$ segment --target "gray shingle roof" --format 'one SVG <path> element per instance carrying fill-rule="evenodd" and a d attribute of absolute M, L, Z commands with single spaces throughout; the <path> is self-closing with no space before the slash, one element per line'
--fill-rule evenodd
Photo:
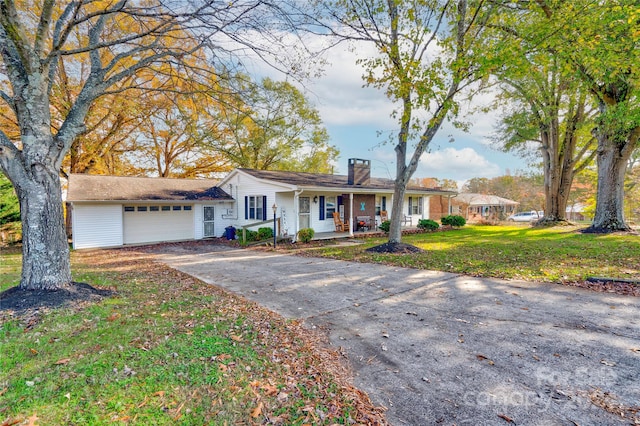
<path fill-rule="evenodd" d="M 456 196 L 455 200 L 467 204 L 475 206 L 489 206 L 512 205 L 518 205 L 519 202 L 504 198 L 493 195 L 486 194 L 468 193 L 461 193 Z"/>
<path fill-rule="evenodd" d="M 358 188 L 381 189 L 393 191 L 394 187 L 394 180 L 390 179 L 371 177 L 368 185 L 348 185 L 348 175 L 338 175 L 300 172 L 278 171 L 248 169 L 244 168 L 239 168 L 237 169 L 257 178 L 274 181 L 287 184 L 301 186 L 332 188 Z M 438 193 L 447 193 L 454 194 L 456 192 L 437 189 L 414 186 L 408 186 L 407 189 L 415 191 Z"/>
<path fill-rule="evenodd" d="M 165 200 L 169 201 L 192 200 L 232 200 L 231 196 L 216 186 L 219 180 L 209 179 L 181 179 L 113 176 L 78 174 L 70 174 L 67 197 L 67 201 L 126 201 Z"/>

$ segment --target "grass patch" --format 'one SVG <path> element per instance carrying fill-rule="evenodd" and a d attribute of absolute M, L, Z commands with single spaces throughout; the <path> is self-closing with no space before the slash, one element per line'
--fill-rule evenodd
<path fill-rule="evenodd" d="M 188 425 L 205 424 L 347 424 L 352 422 L 384 424 L 383 417 L 367 398 L 350 386 L 339 363 L 339 354 L 322 350 L 316 336 L 262 308 L 154 262 L 149 255 L 131 250 L 72 253 L 74 280 L 117 290 L 117 296 L 92 304 L 77 305 L 41 312 L 35 324 L 32 318 L 17 318 L 1 310 L 0 343 L 0 419 L 11 424 L 32 420 L 42 425 L 77 424 L 107 425 L 120 424 Z M 3 253 L 1 260 L 4 288 L 19 281 L 20 255 Z"/>
<path fill-rule="evenodd" d="M 13 287 L 18 285 L 20 281 L 21 261 L 21 251 L 19 247 L 15 246 L 9 247 L 0 247 L 0 292 L 8 288 Z"/>
<path fill-rule="evenodd" d="M 386 238 L 372 238 L 360 246 L 330 247 L 314 250 L 313 254 L 339 259 L 378 263 L 422 269 L 437 270 L 479 276 L 557 282 L 568 282 L 579 281 L 592 276 L 626 279 L 640 279 L 640 236 L 627 234 L 582 234 L 571 228 L 564 227 L 539 229 L 526 226 L 467 226 L 463 228 L 440 232 L 416 234 L 403 236 L 403 242 L 422 248 L 426 253 L 404 255 L 367 253 L 365 249 L 386 242 Z"/>

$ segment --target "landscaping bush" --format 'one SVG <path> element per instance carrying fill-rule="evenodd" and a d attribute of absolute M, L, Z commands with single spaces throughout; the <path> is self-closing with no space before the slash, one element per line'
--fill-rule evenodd
<path fill-rule="evenodd" d="M 299 231 L 297 235 L 298 240 L 304 243 L 307 243 L 311 241 L 315 233 L 315 231 L 311 228 L 304 228 Z"/>
<path fill-rule="evenodd" d="M 430 219 L 419 219 L 418 222 L 417 227 L 422 230 L 429 231 L 434 231 L 438 229 L 440 225 L 435 221 Z"/>
<path fill-rule="evenodd" d="M 246 230 L 246 240 L 247 242 L 252 241 L 258 241 L 258 231 Z"/>
<path fill-rule="evenodd" d="M 273 229 L 269 227 L 261 227 L 260 229 L 259 227 L 257 234 L 258 240 L 263 240 L 272 239 L 273 237 Z"/>
<path fill-rule="evenodd" d="M 443 217 L 442 216 L 441 221 L 442 225 L 448 225 L 454 227 L 461 227 L 465 225 L 466 224 L 466 220 L 462 216 L 456 215 L 451 215 Z"/>
<path fill-rule="evenodd" d="M 386 233 L 388 233 L 390 228 L 390 220 L 389 222 L 388 220 L 383 222 L 379 225 L 379 229 L 385 232 Z"/>

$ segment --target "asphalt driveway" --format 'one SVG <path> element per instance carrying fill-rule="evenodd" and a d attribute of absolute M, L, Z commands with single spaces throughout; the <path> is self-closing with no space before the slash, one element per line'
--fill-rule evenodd
<path fill-rule="evenodd" d="M 342 349 L 351 364 L 355 385 L 369 394 L 373 402 L 388 408 L 387 417 L 392 425 L 611 425 L 640 424 L 640 299 L 555 285 L 470 277 L 446 273 L 296 256 L 282 253 L 211 246 L 193 247 L 176 245 L 162 247 L 161 261 L 178 270 L 246 297 L 288 318 L 301 318 L 310 327 L 317 326 L 327 330 L 331 344 Z"/>

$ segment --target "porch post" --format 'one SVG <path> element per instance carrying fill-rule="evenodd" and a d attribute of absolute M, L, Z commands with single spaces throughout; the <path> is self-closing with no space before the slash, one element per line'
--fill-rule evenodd
<path fill-rule="evenodd" d="M 349 234 L 352 238 L 353 234 L 353 227 L 354 229 L 353 222 L 353 193 L 350 193 L 349 196 L 350 203 L 349 216 Z"/>
<path fill-rule="evenodd" d="M 302 192 L 302 190 L 298 191 L 294 191 L 294 203 L 295 227 L 292 238 L 292 242 L 296 242 L 297 238 L 297 233 L 299 229 L 299 196 Z"/>

